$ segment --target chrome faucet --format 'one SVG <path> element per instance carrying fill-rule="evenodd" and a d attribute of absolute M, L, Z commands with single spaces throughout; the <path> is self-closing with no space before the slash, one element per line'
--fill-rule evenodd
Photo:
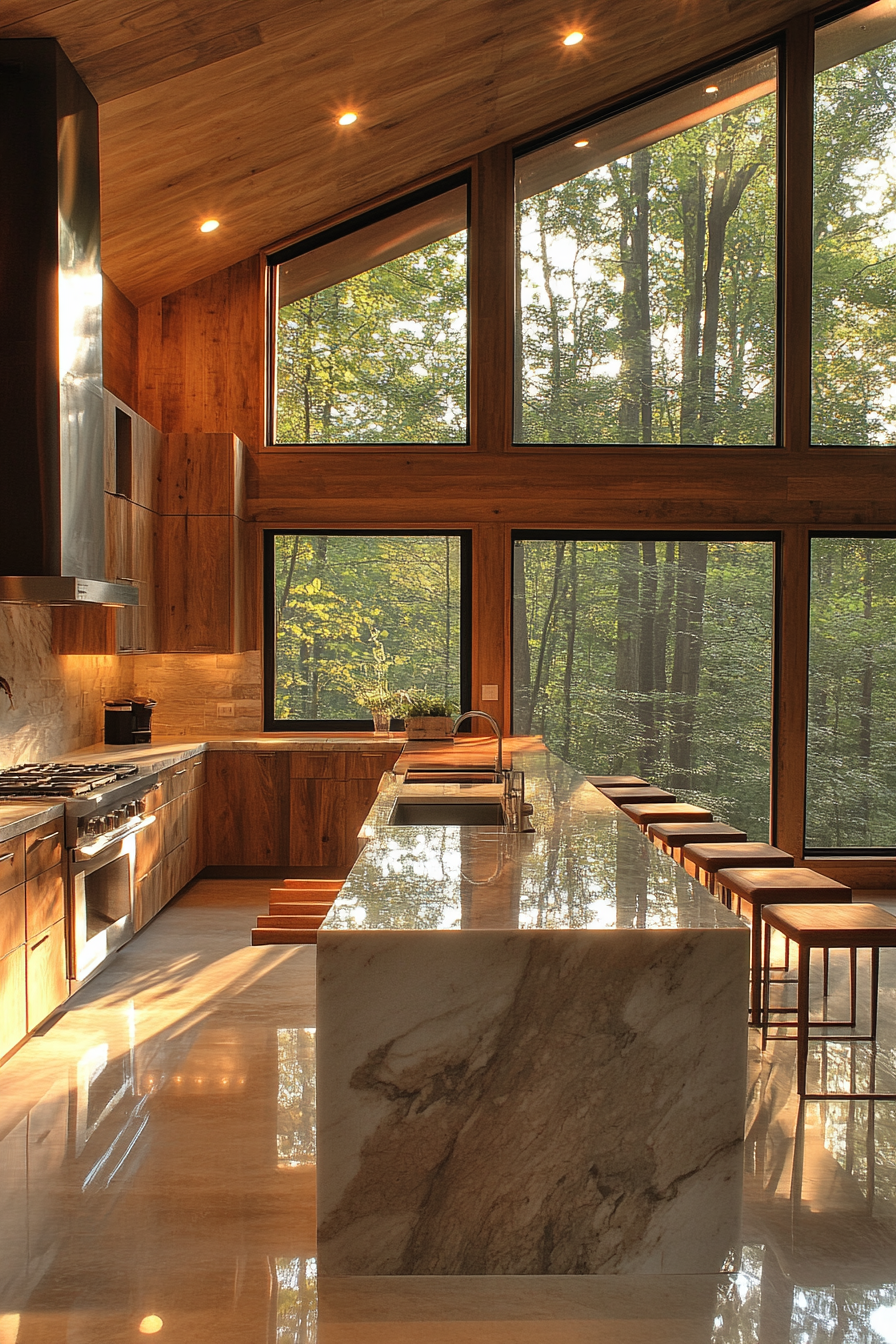
<path fill-rule="evenodd" d="M 489 713 L 474 709 L 463 713 L 455 720 L 452 732 L 456 733 L 459 725 L 466 720 L 476 716 L 486 719 L 492 726 L 497 739 L 497 746 L 495 770 L 499 780 L 504 779 L 503 752 L 503 736 L 502 731 L 498 723 Z"/>

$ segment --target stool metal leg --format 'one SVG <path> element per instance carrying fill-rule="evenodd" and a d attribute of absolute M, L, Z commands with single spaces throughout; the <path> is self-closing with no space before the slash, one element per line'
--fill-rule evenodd
<path fill-rule="evenodd" d="M 811 948 L 800 944 L 798 960 L 797 1044 L 797 1078 L 799 1096 L 806 1097 L 806 1081 L 809 1035 L 809 980 Z"/>
<path fill-rule="evenodd" d="M 879 965 L 879 948 L 874 946 L 871 950 L 871 1012 L 870 1035 L 873 1042 L 876 1038 L 878 1011 Z"/>
<path fill-rule="evenodd" d="M 762 1038 L 762 1051 L 766 1049 L 768 1038 L 768 1032 L 770 1017 L 770 959 L 771 937 L 771 925 L 765 924 L 764 951 L 762 974 L 763 978 L 763 1007 L 761 1016 Z"/>

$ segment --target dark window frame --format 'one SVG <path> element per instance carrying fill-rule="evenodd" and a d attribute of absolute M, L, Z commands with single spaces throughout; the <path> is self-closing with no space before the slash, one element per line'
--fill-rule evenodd
<path fill-rule="evenodd" d="M 472 442 L 471 421 L 471 368 L 473 308 L 472 302 L 473 276 L 471 236 L 472 214 L 472 169 L 464 169 L 339 222 L 266 254 L 265 377 L 265 447 L 273 450 L 311 452 L 368 452 L 422 450 L 455 451 L 469 449 Z M 363 230 L 369 226 L 398 215 L 409 209 L 458 188 L 465 187 L 467 194 L 467 316 L 466 339 L 466 436 L 464 440 L 441 444 L 344 442 L 311 444 L 278 442 L 276 438 L 276 380 L 278 311 L 276 272 L 281 264 Z"/>
<path fill-rule="evenodd" d="M 461 712 L 470 707 L 472 686 L 472 533 L 470 529 L 448 528 L 326 528 L 278 527 L 263 530 L 263 670 L 264 732 L 310 732 L 343 733 L 373 732 L 373 718 L 343 719 L 286 720 L 274 718 L 276 665 L 274 607 L 274 546 L 276 536 L 336 536 L 351 537 L 384 536 L 458 537 L 460 542 L 460 682 Z"/>
<path fill-rule="evenodd" d="M 511 531 L 511 568 L 513 564 L 513 547 L 517 541 L 536 540 L 631 541 L 693 541 L 722 542 L 751 541 L 768 542 L 773 545 L 771 681 L 770 694 L 769 788 L 769 835 L 773 844 L 776 836 L 778 820 L 778 783 L 776 767 L 780 734 L 780 701 L 782 644 L 781 631 L 783 567 L 785 535 L 780 529 L 757 528 L 740 530 L 720 528 L 708 529 L 670 528 L 661 529 L 654 528 L 634 529 L 607 528 L 603 529 L 556 528 L 548 529 L 516 528 Z M 514 641 L 511 634 L 509 655 L 512 716 L 514 679 L 513 656 Z M 511 633 L 513 626 L 513 613 L 511 609 Z"/>
<path fill-rule="evenodd" d="M 776 194 L 775 356 L 774 441 L 770 444 L 630 444 L 607 442 L 580 444 L 552 443 L 534 443 L 517 440 L 515 430 L 518 373 L 517 369 L 515 291 L 510 341 L 511 413 L 510 435 L 513 452 L 540 452 L 554 449 L 566 452 L 632 451 L 722 453 L 737 451 L 780 451 L 784 449 L 784 383 L 786 220 L 785 199 L 787 188 L 786 130 L 787 34 L 785 29 L 777 28 L 766 36 L 727 53 L 720 59 L 699 63 L 594 112 L 572 119 L 559 129 L 537 135 L 519 143 L 513 149 L 512 187 L 515 182 L 517 161 L 531 153 L 564 140 L 596 124 L 606 122 L 632 109 L 645 106 L 679 89 L 764 52 L 775 51 L 777 63 Z M 514 242 L 512 260 L 514 277 L 518 269 L 518 259 Z M 511 208 L 515 222 L 517 203 L 513 189 Z M 853 7 L 859 9 L 876 0 L 859 0 Z"/>
<path fill-rule="evenodd" d="M 896 542 L 896 528 L 889 529 L 869 527 L 858 530 L 851 528 L 814 528 L 809 531 L 806 555 L 807 573 L 806 638 L 806 714 L 803 834 L 803 853 L 806 858 L 832 858 L 877 857 L 884 858 L 896 855 L 896 846 L 816 847 L 807 845 L 809 813 L 809 680 L 811 673 L 811 607 L 812 541 L 819 539 L 849 539 L 853 540 L 886 539 Z"/>

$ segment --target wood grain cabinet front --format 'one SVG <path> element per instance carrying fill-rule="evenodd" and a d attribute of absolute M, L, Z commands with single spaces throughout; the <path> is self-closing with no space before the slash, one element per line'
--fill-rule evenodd
<path fill-rule="evenodd" d="M 24 944 L 0 959 L 0 1059 L 18 1046 L 27 1033 L 25 977 L 26 954 Z"/>
<path fill-rule="evenodd" d="M 61 865 L 40 873 L 37 877 L 29 879 L 26 884 L 26 939 L 30 940 L 48 928 L 64 918 L 64 888 Z"/>
<path fill-rule="evenodd" d="M 64 920 L 60 920 L 26 943 L 26 975 L 27 1031 L 32 1032 L 65 1001 L 67 994 L 67 983 L 65 971 L 65 931 Z"/>
<path fill-rule="evenodd" d="M 25 878 L 25 836 L 18 836 L 11 840 L 0 842 L 0 893 L 22 884 Z"/>
<path fill-rule="evenodd" d="M 0 894 L 0 958 L 4 957 L 11 951 L 25 943 L 25 886 L 22 884 Z"/>
<path fill-rule="evenodd" d="M 289 864 L 289 752 L 271 752 L 267 753 L 212 751 L 207 755 L 207 804 L 205 810 L 206 863 L 215 866 L 267 866 Z"/>
<path fill-rule="evenodd" d="M 290 864 L 296 866 L 340 868 L 347 872 L 356 859 L 358 832 L 376 796 L 376 788 L 381 775 L 393 765 L 400 750 L 368 752 L 290 753 Z"/>
<path fill-rule="evenodd" d="M 61 864 L 63 855 L 63 818 L 58 818 L 28 832 L 25 838 L 25 864 L 26 878 L 30 880 L 49 869 Z"/>

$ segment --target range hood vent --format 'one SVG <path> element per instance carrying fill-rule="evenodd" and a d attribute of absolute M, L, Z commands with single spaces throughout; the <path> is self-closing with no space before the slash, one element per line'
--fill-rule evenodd
<path fill-rule="evenodd" d="M 102 322 L 98 115 L 97 104 L 56 42 L 51 39 L 7 39 L 0 41 L 0 327 L 0 433 L 3 443 L 3 524 L 0 539 L 0 602 L 138 604 L 137 588 L 106 582 L 103 455 Z"/>

